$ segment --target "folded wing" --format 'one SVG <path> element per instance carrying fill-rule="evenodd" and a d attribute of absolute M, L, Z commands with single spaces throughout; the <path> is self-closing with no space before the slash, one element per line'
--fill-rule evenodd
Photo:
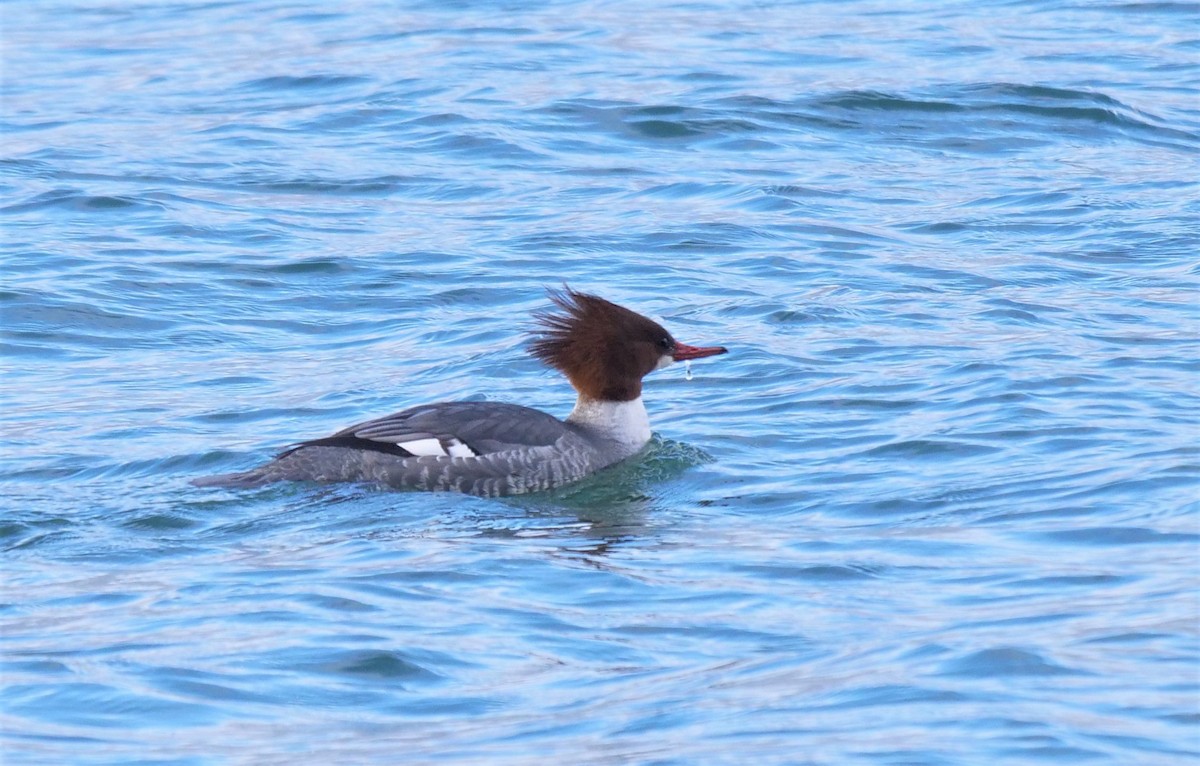
<path fill-rule="evenodd" d="M 403 457 L 475 457 L 517 449 L 553 445 L 569 429 L 561 420 L 540 411 L 518 405 L 489 402 L 447 402 L 417 407 L 354 425 L 328 437 L 301 442 L 282 453 L 283 457 L 305 447 L 322 446 L 344 447 L 385 453 Z"/>

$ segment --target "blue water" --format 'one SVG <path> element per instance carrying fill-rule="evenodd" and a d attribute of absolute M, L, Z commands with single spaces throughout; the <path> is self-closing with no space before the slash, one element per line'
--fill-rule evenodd
<path fill-rule="evenodd" d="M 1200 5 L 1037 0 L 990 3 L 561 0 L 556 2 L 10 2 L 3 3 L 2 290 L 2 759 L 7 764 L 469 763 L 474 764 L 1175 764 L 1200 757 Z M 192 488 L 190 478 L 251 467 L 288 443 L 426 401 L 467 398 L 514 401 L 565 415 L 573 393 L 523 351 L 528 317 L 563 280 L 661 318 L 683 342 L 727 344 L 731 354 L 654 374 L 645 393 L 657 439 L 644 456 L 566 491 L 505 501 L 358 487 L 279 486 L 236 492 Z"/>

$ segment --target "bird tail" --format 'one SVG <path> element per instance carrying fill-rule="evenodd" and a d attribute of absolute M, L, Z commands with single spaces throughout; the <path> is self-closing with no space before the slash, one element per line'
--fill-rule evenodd
<path fill-rule="evenodd" d="M 256 469 L 247 471 L 202 477 L 191 480 L 191 484 L 198 487 L 241 488 L 248 488 L 262 486 L 271 480 L 260 470 Z"/>

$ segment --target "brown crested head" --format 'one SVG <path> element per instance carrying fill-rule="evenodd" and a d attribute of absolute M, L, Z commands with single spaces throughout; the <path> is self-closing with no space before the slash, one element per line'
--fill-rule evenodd
<path fill-rule="evenodd" d="M 534 314 L 539 326 L 530 347 L 532 355 L 563 373 L 581 395 L 597 400 L 629 401 L 641 396 L 641 379 L 660 364 L 663 357 L 670 354 L 675 342 L 662 326 L 644 316 L 599 297 L 565 288 L 561 291 L 551 291 L 549 297 L 558 310 Z"/>
<path fill-rule="evenodd" d="M 581 395 L 595 400 L 630 401 L 641 396 L 641 380 L 646 374 L 677 359 L 697 358 L 726 352 L 723 347 L 697 348 L 677 343 L 668 331 L 653 320 L 597 296 L 578 292 L 566 287 L 561 291 L 550 291 L 550 298 L 558 310 L 534 314 L 538 324 L 530 348 L 532 355 L 563 373 Z"/>

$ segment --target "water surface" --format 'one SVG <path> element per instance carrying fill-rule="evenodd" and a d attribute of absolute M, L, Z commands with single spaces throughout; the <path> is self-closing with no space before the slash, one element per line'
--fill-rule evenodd
<path fill-rule="evenodd" d="M 1193 3 L 595 2 L 34 2 L 4 4 L 3 228 L 2 675 L 3 756 L 6 763 L 183 764 L 387 763 L 764 764 L 1193 763 L 1200 755 L 1197 243 L 1200 237 L 1200 14 Z M 193 488 L 191 477 L 251 467 L 288 443 L 429 400 L 510 400 L 565 415 L 573 392 L 523 351 L 527 318 L 563 280 L 659 317 L 684 342 L 727 344 L 730 355 L 654 374 L 645 393 L 657 437 L 645 456 L 566 491 L 503 501 L 358 487 L 277 486 L 238 493 Z"/>

